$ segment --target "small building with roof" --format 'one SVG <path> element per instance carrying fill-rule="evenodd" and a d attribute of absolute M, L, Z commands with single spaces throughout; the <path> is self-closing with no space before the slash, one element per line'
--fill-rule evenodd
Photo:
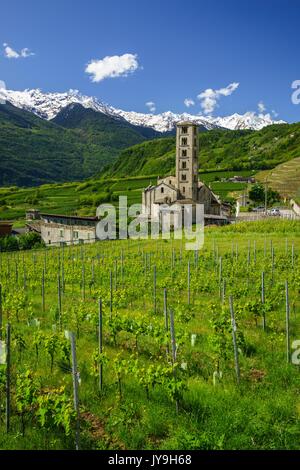
<path fill-rule="evenodd" d="M 36 210 L 34 212 L 34 219 L 29 219 L 27 226 L 28 231 L 35 231 L 40 233 L 42 239 L 46 245 L 53 245 L 57 246 L 84 243 L 90 243 L 95 242 L 97 238 L 96 233 L 96 227 L 99 219 L 96 215 L 95 217 L 71 216 L 67 215 L 43 213 Z"/>

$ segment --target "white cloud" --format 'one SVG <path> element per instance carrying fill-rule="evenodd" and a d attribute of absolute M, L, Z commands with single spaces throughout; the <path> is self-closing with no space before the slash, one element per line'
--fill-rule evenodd
<path fill-rule="evenodd" d="M 4 54 L 6 58 L 12 59 L 25 58 L 36 55 L 27 48 L 23 48 L 20 52 L 18 52 L 11 47 L 6 43 L 3 44 L 4 50 Z"/>
<path fill-rule="evenodd" d="M 263 102 L 261 100 L 258 104 L 258 109 L 260 113 L 264 113 L 266 110 L 266 108 Z"/>
<path fill-rule="evenodd" d="M 150 112 L 154 113 L 156 110 L 156 106 L 154 102 L 150 101 L 148 102 L 145 103 L 145 104 L 149 109 Z"/>
<path fill-rule="evenodd" d="M 239 87 L 239 83 L 233 82 L 226 87 L 216 90 L 211 89 L 207 89 L 200 93 L 197 97 L 200 101 L 204 114 L 212 114 L 214 110 L 218 105 L 218 100 L 223 96 L 229 96 Z"/>
<path fill-rule="evenodd" d="M 21 51 L 21 57 L 25 58 L 30 56 L 34 56 L 36 54 L 32 52 L 27 48 L 23 48 Z"/>
<path fill-rule="evenodd" d="M 190 106 L 194 106 L 195 104 L 194 100 L 189 98 L 186 98 L 184 101 L 185 106 L 189 108 Z"/>
<path fill-rule="evenodd" d="M 130 54 L 128 53 L 121 56 L 107 56 L 102 59 L 98 60 L 91 60 L 85 68 L 85 72 L 91 75 L 91 80 L 94 82 L 99 82 L 107 78 L 112 78 L 117 77 L 126 76 L 130 73 L 132 73 L 139 68 L 139 66 L 136 54 Z"/>
<path fill-rule="evenodd" d="M 280 115 L 274 110 L 272 110 L 271 112 L 274 117 L 276 118 Z"/>

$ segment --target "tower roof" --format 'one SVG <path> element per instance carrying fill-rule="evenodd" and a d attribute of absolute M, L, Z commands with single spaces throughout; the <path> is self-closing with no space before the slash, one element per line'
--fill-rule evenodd
<path fill-rule="evenodd" d="M 176 125 L 179 126 L 198 126 L 198 124 L 192 121 L 179 121 L 181 122 L 177 122 Z"/>

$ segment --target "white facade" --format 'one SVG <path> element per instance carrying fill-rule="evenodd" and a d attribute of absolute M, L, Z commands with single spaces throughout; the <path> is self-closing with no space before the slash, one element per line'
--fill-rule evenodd
<path fill-rule="evenodd" d="M 99 219 L 95 217 L 82 217 L 45 214 L 40 214 L 40 221 L 39 225 L 42 239 L 46 245 L 54 245 L 88 243 L 93 243 L 96 239 L 96 225 Z"/>

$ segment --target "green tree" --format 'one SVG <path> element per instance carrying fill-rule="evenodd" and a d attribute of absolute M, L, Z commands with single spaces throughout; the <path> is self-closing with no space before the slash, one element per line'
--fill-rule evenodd
<path fill-rule="evenodd" d="M 256 202 L 263 202 L 265 199 L 265 191 L 264 187 L 261 183 L 257 183 L 253 185 L 249 192 L 249 195 L 250 199 Z"/>

